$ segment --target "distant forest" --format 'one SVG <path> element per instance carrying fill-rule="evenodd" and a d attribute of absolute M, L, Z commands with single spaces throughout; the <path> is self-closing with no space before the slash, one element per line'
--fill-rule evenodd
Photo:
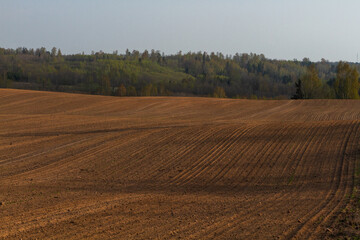
<path fill-rule="evenodd" d="M 274 60 L 265 58 L 263 54 L 238 54 L 225 56 L 221 53 L 191 52 L 185 53 L 179 52 L 173 55 L 165 55 L 159 51 L 154 50 L 141 52 L 127 50 L 124 54 L 120 54 L 116 51 L 111 54 L 100 51 L 89 55 L 83 54 L 63 55 L 60 49 L 54 48 L 49 51 L 45 48 L 31 49 L 24 48 L 10 49 L 0 48 L 0 87 L 39 90 L 72 92 L 105 95 L 122 96 L 196 96 L 261 99 L 289 99 L 336 98 L 359 99 L 359 75 L 360 65 L 355 63 L 331 62 L 323 59 L 319 62 L 312 62 L 306 58 L 300 60 Z"/>

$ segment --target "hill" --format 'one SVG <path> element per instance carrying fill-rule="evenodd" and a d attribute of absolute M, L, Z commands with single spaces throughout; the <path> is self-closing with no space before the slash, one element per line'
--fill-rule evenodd
<path fill-rule="evenodd" d="M 0 48 L 0 88 L 11 88 L 53 91 L 119 96 L 194 96 L 213 97 L 277 99 L 303 98 L 308 99 L 359 99 L 359 75 L 360 65 L 355 63 L 331 62 L 324 59 L 315 63 L 306 58 L 301 61 L 296 60 L 290 61 L 271 59 L 266 58 L 263 54 L 246 54 L 224 55 L 220 53 L 192 52 L 167 55 L 154 50 L 141 53 L 135 50 L 131 52 L 127 50 L 124 54 L 98 52 L 87 55 L 86 54 L 62 55 L 60 49 L 54 48 L 49 52 L 45 48 L 31 49 L 23 48 L 13 49 Z"/>
<path fill-rule="evenodd" d="M 62 93 L 4 89 L 0 89 L 0 223 L 0 238 L 13 239 L 145 239 L 149 238 L 168 239 L 178 238 L 191 239 L 274 239 L 298 239 L 334 237 L 341 233 L 339 227 L 339 218 L 350 205 L 350 196 L 356 197 L 356 173 L 359 165 L 360 115 L 360 100 L 281 100 L 261 101 L 203 98 L 165 97 L 146 97 L 122 98 Z M 359 234 L 355 227 L 349 227 L 349 234 Z"/>

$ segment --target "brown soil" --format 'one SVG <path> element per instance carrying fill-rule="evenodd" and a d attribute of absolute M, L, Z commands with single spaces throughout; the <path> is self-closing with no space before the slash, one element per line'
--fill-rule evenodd
<path fill-rule="evenodd" d="M 360 153 L 360 101 L 342 100 L 274 101 L 260 101 L 196 98 L 158 97 L 148 98 L 123 98 L 2 89 L 0 95 L 0 238 L 9 239 L 262 239 L 316 239 L 338 237 L 337 224 L 349 208 L 350 200 L 354 195 L 356 166 Z M 354 236 L 360 232 L 356 228 L 351 230 Z"/>

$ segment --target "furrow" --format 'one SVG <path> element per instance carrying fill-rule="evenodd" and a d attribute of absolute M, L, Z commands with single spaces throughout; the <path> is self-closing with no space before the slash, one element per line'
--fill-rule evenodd
<path fill-rule="evenodd" d="M 195 171 L 197 172 L 199 168 L 201 168 L 203 163 L 205 162 L 207 157 L 217 151 L 215 149 L 219 147 L 218 143 L 213 145 L 208 143 L 207 144 L 198 150 L 197 154 L 201 154 L 201 156 L 197 159 L 199 160 L 194 161 L 191 166 L 188 167 L 188 170 L 184 171 L 177 175 L 173 177 L 171 181 L 170 182 L 171 185 L 178 185 L 180 184 L 187 179 L 192 179 L 192 177 L 191 176 L 195 174 L 194 170 Z M 217 133 L 223 133 L 223 128 L 219 128 L 214 132 L 213 133 L 210 137 L 204 138 L 204 141 L 208 141 L 213 136 L 221 136 L 221 135 Z M 221 143 L 225 138 L 226 140 L 226 136 L 222 136 L 219 140 Z M 207 152 L 207 153 L 203 155 L 202 152 Z M 196 154 L 193 158 L 195 158 Z"/>
<path fill-rule="evenodd" d="M 249 145 L 241 144 L 241 139 L 254 129 L 256 127 L 255 125 L 250 128 L 248 128 L 241 132 L 242 133 L 238 135 L 234 141 L 239 144 L 234 147 L 233 150 L 236 154 L 228 162 L 215 176 L 210 179 L 209 184 L 214 183 L 218 181 L 225 176 L 226 176 L 227 173 L 232 170 L 237 163 L 242 160 L 239 157 L 239 156 L 248 146 Z"/>
<path fill-rule="evenodd" d="M 315 231 L 310 232 L 309 239 L 314 239 L 316 235 L 320 233 L 322 231 L 320 226 L 324 226 L 326 222 L 328 222 L 330 218 L 334 213 L 338 212 L 341 205 L 343 205 L 344 201 L 346 198 L 346 196 L 350 196 L 353 188 L 352 187 L 354 178 L 352 178 L 351 177 L 352 181 L 351 183 L 350 180 L 346 180 L 346 178 L 343 182 L 344 188 L 345 191 L 340 195 L 340 199 L 336 202 L 334 207 L 330 207 L 330 212 L 324 214 L 325 216 L 321 222 L 318 225 L 315 230 Z M 349 156 L 353 151 L 351 150 L 356 149 L 356 144 L 354 144 L 360 125 L 360 124 L 355 124 L 353 125 L 357 125 L 356 130 L 351 130 L 349 138 L 350 140 L 351 136 L 353 141 L 347 141 L 343 154 L 344 158 L 348 158 L 345 156 Z M 347 167 L 343 168 L 343 173 L 341 176 L 342 180 L 347 177 L 353 176 L 355 174 L 354 170 L 354 166 L 356 159 L 346 159 L 345 163 L 346 163 Z M 350 149 L 348 154 L 347 151 L 350 147 Z M 349 148 L 349 144 L 353 146 L 350 146 Z M 334 198 L 335 200 L 335 195 Z"/>
<path fill-rule="evenodd" d="M 341 175 L 344 168 L 344 159 L 342 156 L 341 162 L 337 164 L 334 170 L 333 179 L 334 179 L 331 184 L 332 186 L 326 197 L 324 198 L 325 200 L 318 204 L 316 208 L 312 211 L 305 217 L 301 220 L 302 224 L 298 227 L 291 233 L 287 235 L 287 238 L 296 238 L 301 237 L 305 234 L 309 234 L 310 229 L 311 227 L 319 217 L 323 211 L 331 202 L 338 198 L 341 182 Z M 344 152 L 350 136 L 348 132 L 351 132 L 351 125 L 349 125 L 346 130 L 345 138 L 342 144 L 341 151 Z"/>
<path fill-rule="evenodd" d="M 181 182 L 178 184 L 184 185 L 194 180 L 198 177 L 205 173 L 206 173 L 207 170 L 211 168 L 215 161 L 219 160 L 218 157 L 222 156 L 228 149 L 232 144 L 231 138 L 240 130 L 235 130 L 230 133 L 230 136 L 226 136 L 228 137 L 224 139 L 220 145 L 215 144 L 215 146 L 206 156 L 205 154 L 203 158 L 198 165 L 192 168 L 193 170 L 190 175 Z"/>

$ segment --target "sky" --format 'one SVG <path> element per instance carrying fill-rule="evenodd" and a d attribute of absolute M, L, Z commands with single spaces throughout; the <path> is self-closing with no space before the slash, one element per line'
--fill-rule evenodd
<path fill-rule="evenodd" d="M 322 58 L 332 61 L 341 60 L 355 62 L 360 51 L 360 0 L 355 0 L 0 0 L 0 47 L 7 48 L 25 47 L 30 48 L 46 47 L 48 50 L 55 46 L 67 54 L 96 51 L 112 52 L 116 50 L 122 53 L 127 49 L 141 51 L 154 49 L 169 54 L 193 51 L 220 52 L 224 54 L 249 53 L 263 54 L 268 58 L 277 59 L 300 60 L 306 57 L 313 61 L 318 61 Z"/>

